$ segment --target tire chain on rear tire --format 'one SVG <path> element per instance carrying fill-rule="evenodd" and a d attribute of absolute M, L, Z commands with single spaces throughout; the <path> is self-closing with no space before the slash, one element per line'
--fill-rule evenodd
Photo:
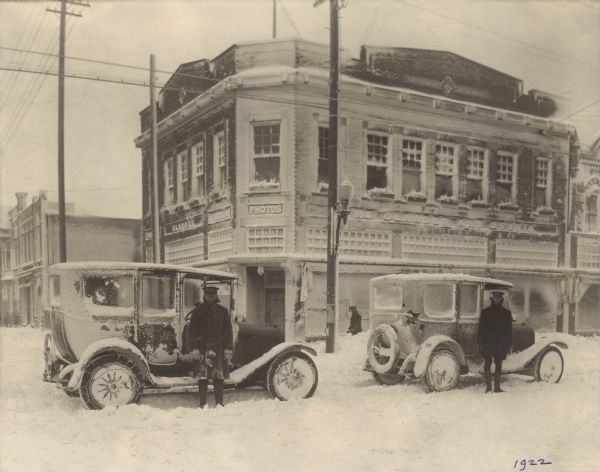
<path fill-rule="evenodd" d="M 307 362 L 314 374 L 314 383 L 308 394 L 303 397 L 305 398 L 309 398 L 313 396 L 318 384 L 318 371 L 314 362 L 306 353 L 299 351 L 290 351 L 280 355 L 271 363 L 267 371 L 267 390 L 272 398 L 276 398 L 285 402 L 285 399 L 276 394 L 276 390 L 273 385 L 275 372 L 276 372 L 278 367 L 290 357 L 297 357 Z"/>

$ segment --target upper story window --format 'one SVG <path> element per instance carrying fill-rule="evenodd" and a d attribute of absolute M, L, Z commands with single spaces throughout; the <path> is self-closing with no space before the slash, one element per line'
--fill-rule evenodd
<path fill-rule="evenodd" d="M 215 134 L 213 138 L 213 163 L 214 167 L 213 180 L 213 186 L 214 190 L 223 190 L 227 188 L 227 162 L 226 149 L 225 132 L 221 131 Z"/>
<path fill-rule="evenodd" d="M 205 195 L 204 162 L 204 142 L 199 142 L 191 147 L 191 159 L 193 175 L 192 182 L 192 192 L 194 195 L 201 196 Z"/>
<path fill-rule="evenodd" d="M 281 149 L 280 144 L 280 123 L 258 123 L 253 125 L 253 155 L 252 159 L 253 167 L 253 180 L 252 184 L 261 187 L 268 187 L 279 188 L 280 182 L 280 153 Z"/>
<path fill-rule="evenodd" d="M 328 188 L 329 176 L 328 172 L 329 152 L 329 130 L 327 127 L 319 126 L 318 131 L 318 162 L 317 185 L 319 190 Z"/>
<path fill-rule="evenodd" d="M 389 136 L 376 134 L 367 134 L 367 190 L 378 189 L 390 189 L 391 185 L 390 173 L 391 169 L 389 155 Z"/>
<path fill-rule="evenodd" d="M 188 159 L 187 150 L 183 150 L 177 154 L 178 178 L 178 201 L 185 201 L 189 200 L 189 178 Z"/>
<path fill-rule="evenodd" d="M 584 214 L 584 218 L 585 222 L 584 231 L 589 232 L 600 232 L 600 229 L 598 217 L 600 210 L 600 202 L 599 195 L 594 193 L 595 194 L 589 194 L 585 197 Z"/>
<path fill-rule="evenodd" d="M 497 156 L 496 189 L 497 200 L 499 204 L 516 204 L 516 165 L 517 157 L 515 154 L 499 152 Z"/>
<path fill-rule="evenodd" d="M 174 159 L 171 157 L 164 161 L 163 165 L 164 167 L 163 171 L 164 181 L 164 202 L 165 206 L 169 206 L 176 201 L 175 187 L 174 168 Z"/>
<path fill-rule="evenodd" d="M 443 196 L 455 197 L 457 193 L 455 186 L 455 166 L 456 162 L 455 155 L 455 147 L 451 145 L 440 144 L 436 144 L 435 161 L 435 198 L 445 197 Z"/>
<path fill-rule="evenodd" d="M 487 201 L 488 196 L 487 175 L 487 156 L 485 150 L 477 148 L 467 148 L 467 178 L 466 201 Z"/>
<path fill-rule="evenodd" d="M 551 162 L 548 158 L 538 157 L 536 160 L 535 181 L 534 196 L 535 199 L 534 204 L 534 208 L 551 207 L 552 183 L 552 169 Z"/>
<path fill-rule="evenodd" d="M 411 139 L 402 139 L 402 193 L 406 195 L 412 192 L 420 193 L 425 186 L 423 185 L 424 163 L 423 142 Z"/>

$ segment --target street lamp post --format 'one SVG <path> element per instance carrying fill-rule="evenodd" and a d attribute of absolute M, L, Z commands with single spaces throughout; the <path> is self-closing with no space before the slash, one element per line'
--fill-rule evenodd
<path fill-rule="evenodd" d="M 338 300 L 337 298 L 338 272 L 338 257 L 341 226 L 346 224 L 348 216 L 350 212 L 349 206 L 353 191 L 352 183 L 349 180 L 345 179 L 340 185 L 337 194 L 339 200 L 330 208 L 328 233 L 330 237 L 328 244 L 329 251 L 327 262 L 327 315 L 326 348 L 326 353 L 333 353 L 335 349 L 335 342 Z"/>

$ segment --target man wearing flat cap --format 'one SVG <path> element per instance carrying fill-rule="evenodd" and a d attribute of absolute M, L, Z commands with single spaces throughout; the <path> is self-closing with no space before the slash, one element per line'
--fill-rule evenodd
<path fill-rule="evenodd" d="M 216 404 L 223 406 L 223 387 L 224 379 L 229 378 L 229 363 L 232 357 L 233 343 L 232 325 L 228 310 L 218 303 L 218 286 L 205 285 L 203 302 L 194 308 L 191 314 L 189 332 L 192 350 L 199 350 L 198 368 L 199 374 L 199 405 L 203 409 L 207 402 L 208 379 L 212 379 Z"/>
<path fill-rule="evenodd" d="M 491 305 L 483 309 L 480 316 L 477 335 L 478 351 L 484 358 L 484 370 L 486 386 L 486 393 L 492 392 L 491 377 L 491 364 L 493 359 L 495 365 L 494 382 L 494 392 L 504 392 L 500 387 L 502 368 L 502 363 L 510 349 L 512 345 L 512 315 L 510 311 L 502 306 L 503 300 L 504 292 L 499 290 L 493 290 L 491 293 Z"/>

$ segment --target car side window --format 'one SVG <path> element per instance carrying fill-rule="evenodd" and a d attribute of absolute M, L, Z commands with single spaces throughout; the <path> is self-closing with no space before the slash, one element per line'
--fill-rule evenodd
<path fill-rule="evenodd" d="M 454 293 L 454 284 L 427 284 L 424 288 L 424 309 L 427 316 L 438 318 L 452 318 L 455 312 Z"/>
<path fill-rule="evenodd" d="M 203 281 L 198 279 L 188 278 L 184 278 L 183 295 L 183 313 L 184 315 L 190 312 L 194 307 L 195 303 L 202 302 L 202 287 Z"/>
<path fill-rule="evenodd" d="M 175 275 L 153 275 L 144 275 L 142 279 L 142 313 L 146 316 L 162 316 L 175 314 Z"/>
<path fill-rule="evenodd" d="M 480 304 L 479 287 L 477 284 L 460 284 L 460 318 L 462 319 L 477 318 L 480 313 L 479 302 Z"/>
<path fill-rule="evenodd" d="M 99 306 L 133 308 L 133 280 L 132 276 L 111 275 L 89 275 L 83 277 L 84 289 L 84 299 L 86 304 Z"/>

